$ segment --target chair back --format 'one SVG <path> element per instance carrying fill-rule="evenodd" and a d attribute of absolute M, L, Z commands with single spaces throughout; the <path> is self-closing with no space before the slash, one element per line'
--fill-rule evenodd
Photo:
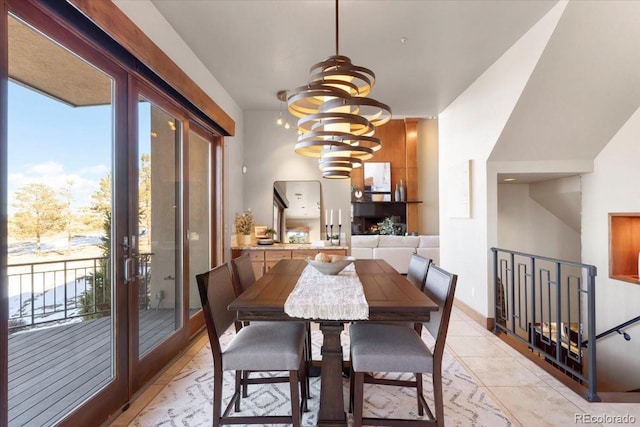
<path fill-rule="evenodd" d="M 421 256 L 417 254 L 412 254 L 409 263 L 407 275 L 407 279 L 413 284 L 421 291 L 425 290 L 424 289 L 425 283 L 428 270 L 431 263 L 431 259 Z"/>
<path fill-rule="evenodd" d="M 220 336 L 234 323 L 235 317 L 235 313 L 227 309 L 228 306 L 236 297 L 228 265 L 224 264 L 212 269 L 205 273 L 196 275 L 196 277 L 206 325 L 214 359 L 222 354 L 219 341 Z"/>
<path fill-rule="evenodd" d="M 425 322 L 424 325 L 435 339 L 435 346 L 433 352 L 435 358 L 441 357 L 444 351 L 445 341 L 447 331 L 453 304 L 454 296 L 457 280 L 457 275 L 450 273 L 435 265 L 431 265 L 427 273 L 424 292 L 430 299 L 438 304 L 440 310 L 431 313 L 429 322 Z"/>
<path fill-rule="evenodd" d="M 236 295 L 239 295 L 250 287 L 256 280 L 251 259 L 249 253 L 245 253 L 239 257 L 235 258 L 230 261 L 235 285 Z"/>

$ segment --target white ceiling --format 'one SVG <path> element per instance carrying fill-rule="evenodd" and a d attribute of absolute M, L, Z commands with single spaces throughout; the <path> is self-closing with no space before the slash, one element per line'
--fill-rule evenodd
<path fill-rule="evenodd" d="M 321 215 L 320 209 L 321 191 L 321 184 L 317 181 L 279 181 L 285 187 L 285 194 L 289 204 L 287 208 L 287 218 L 294 219 L 319 219 Z"/>
<path fill-rule="evenodd" d="M 512 165 L 506 169 L 519 173 L 518 182 L 533 182 L 589 172 L 596 157 L 640 105 L 640 1 L 606 0 L 588 1 L 572 0 L 562 4 L 562 14 L 502 130 L 488 160 Z M 560 2 L 554 0 L 340 0 L 339 53 L 351 57 L 354 64 L 372 69 L 378 76 L 370 97 L 390 106 L 395 118 L 437 116 L 553 8 Z M 243 110 L 277 110 L 281 107 L 276 92 L 306 84 L 310 66 L 335 53 L 335 2 L 330 0 L 150 0 Z"/>
<path fill-rule="evenodd" d="M 395 117 L 423 117 L 436 116 L 552 8 L 557 1 L 535 0 L 531 1 L 485 0 L 480 1 L 394 0 L 341 0 L 339 4 L 339 54 L 349 56 L 355 65 L 367 67 L 376 73 L 377 81 L 370 97 L 390 106 Z M 152 0 L 153 4 L 239 105 L 243 110 L 276 110 L 280 107 L 276 95 L 278 90 L 289 89 L 306 84 L 310 66 L 335 53 L 335 2 L 331 0 L 209 0 Z"/>

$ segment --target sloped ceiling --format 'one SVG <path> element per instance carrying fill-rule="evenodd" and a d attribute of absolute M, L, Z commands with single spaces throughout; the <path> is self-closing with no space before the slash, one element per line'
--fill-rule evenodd
<path fill-rule="evenodd" d="M 554 33 L 518 102 L 494 149 L 490 159 L 500 161 L 593 160 L 618 130 L 640 106 L 640 1 L 573 1 L 568 4 Z"/>
<path fill-rule="evenodd" d="M 581 181 L 579 176 L 561 178 L 559 179 L 529 184 L 529 193 L 530 197 L 544 207 L 578 233 L 581 231 Z"/>

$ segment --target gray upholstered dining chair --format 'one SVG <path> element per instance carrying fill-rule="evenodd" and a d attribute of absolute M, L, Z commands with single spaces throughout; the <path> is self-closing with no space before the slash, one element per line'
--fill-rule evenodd
<path fill-rule="evenodd" d="M 230 260 L 230 264 L 232 272 L 234 284 L 234 288 L 237 296 L 246 290 L 255 283 L 256 279 L 249 252 Z M 305 377 L 306 397 L 309 398 L 310 387 L 308 374 L 311 366 L 311 350 L 312 352 L 311 334 L 309 322 L 299 322 L 304 324 L 306 331 L 305 356 Z M 247 397 L 247 382 L 245 379 L 249 377 L 250 371 L 242 373 L 243 383 L 243 397 Z M 272 323 L 271 327 L 278 327 L 282 325 L 282 322 L 277 322 L 261 321 L 260 324 L 267 324 Z M 242 327 L 242 323 L 236 321 L 236 331 Z M 305 402 L 303 409 L 306 413 L 308 409 Z"/>
<path fill-rule="evenodd" d="M 374 323 L 360 322 L 351 326 L 350 331 L 352 388 L 350 392 L 353 400 L 353 426 L 384 424 L 398 426 L 435 425 L 444 426 L 444 408 L 442 384 L 442 361 L 457 279 L 457 275 L 450 273 L 432 264 L 428 271 L 424 291 L 429 298 L 438 304 L 439 310 L 431 313 L 431 320 L 423 324 L 435 339 L 435 344 L 432 351 L 414 328 L 403 325 L 395 325 L 387 323 Z M 427 420 L 394 419 L 392 423 L 387 420 L 363 416 L 364 383 L 371 383 L 400 386 L 411 386 L 416 388 L 419 415 L 427 414 Z M 431 373 L 434 393 L 434 415 L 423 396 L 422 383 L 422 373 Z M 389 381 L 365 374 L 372 373 L 413 373 L 416 381 L 403 381 L 395 380 Z"/>
<path fill-rule="evenodd" d="M 251 258 L 249 253 L 245 253 L 239 257 L 230 260 L 230 264 L 232 272 L 234 288 L 236 296 L 238 296 L 249 288 L 256 280 L 255 274 L 252 263 Z M 242 322 L 236 322 L 236 330 L 239 330 L 242 326 Z"/>
<path fill-rule="evenodd" d="M 425 285 L 426 277 L 429 267 L 433 261 L 429 258 L 427 258 L 417 254 L 412 254 L 410 258 L 407 275 L 407 279 L 413 284 L 421 291 L 423 291 Z"/>
<path fill-rule="evenodd" d="M 234 279 L 234 284 L 237 296 L 238 295 L 247 290 L 256 280 L 256 278 L 249 252 L 238 257 L 231 259 L 230 263 Z"/>
<path fill-rule="evenodd" d="M 236 297 L 228 265 L 224 264 L 204 273 L 196 275 L 202 306 L 213 358 L 214 378 L 213 405 L 213 427 L 225 424 L 247 424 L 288 423 L 299 426 L 301 422 L 301 408 L 306 402 L 306 393 L 304 385 L 306 379 L 304 354 L 305 340 L 305 331 L 304 324 L 297 322 L 281 322 L 275 327 L 258 322 L 241 328 L 223 351 L 219 338 L 234 323 L 235 313 L 226 308 Z M 256 383 L 288 381 L 290 385 L 291 403 L 291 415 L 229 416 L 233 404 L 236 412 L 240 411 L 241 372 L 250 371 L 288 371 L 287 376 L 256 379 Z M 223 413 L 222 408 L 223 371 L 235 370 L 235 386 L 234 393 Z M 299 401 L 302 393 L 302 405 Z"/>
<path fill-rule="evenodd" d="M 407 280 L 422 292 L 423 292 L 427 275 L 429 268 L 432 263 L 432 260 L 417 254 L 412 254 L 410 258 L 407 275 L 406 276 Z M 405 322 L 400 324 L 402 324 L 407 326 L 414 325 L 414 327 L 419 334 L 421 333 L 422 325 L 421 323 L 409 323 Z M 398 322 L 375 322 L 376 323 L 390 323 L 398 325 Z M 374 323 L 374 322 L 367 322 L 367 324 Z"/>
<path fill-rule="evenodd" d="M 424 289 L 429 268 L 432 263 L 432 259 L 416 254 L 411 255 L 407 275 L 407 279 L 417 287 L 420 291 L 424 291 Z M 415 323 L 414 327 L 417 333 L 421 335 L 422 327 L 422 323 Z"/>
<path fill-rule="evenodd" d="M 407 279 L 423 293 L 428 270 L 433 260 L 414 253 L 410 259 L 408 268 Z M 409 381 L 401 379 L 383 378 L 374 378 L 369 373 L 365 373 L 366 377 L 365 382 L 387 385 L 403 386 L 412 387 L 416 387 L 416 381 Z M 411 327 L 420 335 L 422 331 L 422 323 L 400 322 L 386 322 L 364 322 L 362 328 L 369 328 L 381 323 Z M 353 405 L 353 397 L 352 392 L 353 388 L 354 376 L 350 375 L 350 395 L 349 408 L 352 409 Z"/>

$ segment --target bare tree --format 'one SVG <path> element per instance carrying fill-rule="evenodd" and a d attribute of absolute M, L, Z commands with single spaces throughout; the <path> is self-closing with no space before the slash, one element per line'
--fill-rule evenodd
<path fill-rule="evenodd" d="M 41 254 L 41 239 L 44 234 L 59 232 L 65 229 L 66 223 L 65 215 L 66 209 L 66 204 L 54 189 L 45 184 L 39 183 L 32 183 L 24 186 L 15 192 L 15 200 L 12 206 L 17 210 L 11 219 L 12 229 L 12 233 L 19 237 L 36 239 L 36 254 Z"/>
<path fill-rule="evenodd" d="M 67 236 L 67 255 L 71 254 L 72 244 L 72 239 L 75 227 L 77 229 L 76 223 L 77 219 L 73 213 L 72 209 L 73 193 L 72 189 L 73 185 L 73 181 L 67 180 L 66 182 L 67 186 L 60 191 L 60 194 L 64 200 L 65 210 L 65 226 L 64 226 Z"/>

